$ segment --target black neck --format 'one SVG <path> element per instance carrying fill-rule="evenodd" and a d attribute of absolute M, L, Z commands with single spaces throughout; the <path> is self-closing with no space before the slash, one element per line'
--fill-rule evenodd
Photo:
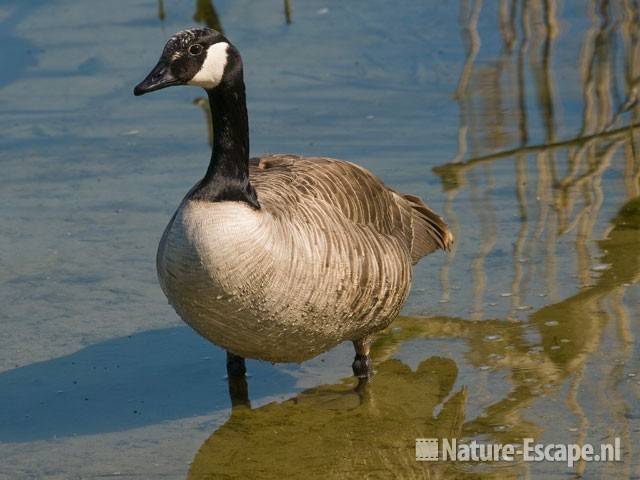
<path fill-rule="evenodd" d="M 213 139 L 213 147 L 211 159 L 205 176 L 191 196 L 192 199 L 211 201 L 243 201 L 255 208 L 260 208 L 255 191 L 249 182 L 249 142 L 248 119 L 244 84 L 241 74 L 235 81 L 221 85 L 214 89 L 207 91 L 209 98 L 210 109 L 212 117 Z"/>

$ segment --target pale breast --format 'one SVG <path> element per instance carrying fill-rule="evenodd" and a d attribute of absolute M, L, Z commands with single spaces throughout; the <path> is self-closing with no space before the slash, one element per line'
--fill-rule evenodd
<path fill-rule="evenodd" d="M 181 206 L 165 231 L 158 252 L 158 273 L 163 290 L 182 319 L 209 340 L 239 355 L 273 361 L 299 361 L 312 357 L 345 340 L 358 338 L 370 331 L 385 327 L 399 311 L 410 288 L 411 268 L 406 249 L 391 237 L 374 238 L 355 228 L 348 232 L 337 222 L 332 229 L 324 222 L 297 222 L 295 218 L 272 217 L 265 209 L 255 210 L 241 202 L 198 202 L 186 200 Z"/>

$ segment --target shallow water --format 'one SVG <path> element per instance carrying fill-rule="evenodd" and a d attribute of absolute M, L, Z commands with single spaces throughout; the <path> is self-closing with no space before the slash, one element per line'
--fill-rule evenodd
<path fill-rule="evenodd" d="M 636 103 L 640 79 L 640 8 L 636 1 L 364 2 L 133 1 L 7 0 L 0 5 L 0 161 L 1 261 L 0 386 L 0 478 L 247 478 L 393 478 L 563 478 L 582 473 L 588 478 L 640 478 L 640 402 L 639 319 L 640 215 L 639 108 Z M 157 241 L 175 206 L 205 169 L 209 153 L 206 119 L 195 89 L 171 89 L 134 100 L 131 90 L 153 66 L 167 37 L 183 27 L 205 23 L 223 29 L 244 54 L 253 151 L 329 155 L 363 164 L 396 189 L 420 195 L 449 221 L 458 240 L 453 253 L 431 255 L 417 266 L 412 294 L 402 317 L 378 337 L 373 351 L 377 373 L 368 388 L 359 391 L 350 377 L 351 345 L 344 345 L 299 366 L 248 362 L 250 404 L 231 408 L 222 352 L 181 324 L 156 285 L 154 256 Z M 571 469 L 560 463 L 462 464 L 414 462 L 414 438 L 451 437 L 509 443 L 529 436 L 546 443 L 622 441 L 622 462 L 579 464 Z"/>

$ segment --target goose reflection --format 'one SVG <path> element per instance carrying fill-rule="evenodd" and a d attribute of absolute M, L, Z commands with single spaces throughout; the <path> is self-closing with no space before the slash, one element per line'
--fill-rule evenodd
<path fill-rule="evenodd" d="M 378 472 L 402 478 L 418 478 L 433 470 L 443 474 L 456 468 L 452 466 L 429 468 L 415 462 L 414 439 L 419 437 L 452 438 L 460 435 L 464 418 L 466 391 L 463 387 L 454 389 L 458 373 L 454 360 L 438 357 L 431 357 L 421 362 L 416 372 L 397 359 L 388 359 L 378 364 L 375 379 L 366 385 L 356 385 L 351 378 L 337 384 L 310 389 L 283 403 L 274 403 L 252 410 L 236 400 L 230 419 L 201 446 L 190 468 L 188 479 L 221 478 L 248 478 L 256 475 L 261 478 L 360 478 Z"/>

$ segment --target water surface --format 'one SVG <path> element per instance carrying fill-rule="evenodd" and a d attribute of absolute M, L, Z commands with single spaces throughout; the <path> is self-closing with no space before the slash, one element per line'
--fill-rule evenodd
<path fill-rule="evenodd" d="M 640 264 L 640 164 L 639 160 L 640 6 L 634 0 L 556 2 L 552 0 L 430 2 L 236 1 L 134 1 L 8 0 L 0 5 L 0 112 L 2 316 L 0 330 L 0 478 L 364 478 L 565 478 L 583 473 L 588 478 L 640 478 L 637 439 L 640 433 L 639 290 Z M 132 88 L 154 65 L 167 38 L 178 29 L 205 24 L 223 30 L 243 52 L 253 153 L 291 153 L 334 156 L 362 164 L 398 190 L 419 195 L 448 220 L 458 241 L 450 255 L 430 255 L 416 267 L 414 287 L 402 317 L 376 339 L 374 353 L 377 375 L 364 391 L 350 377 L 351 345 L 344 345 L 299 366 L 249 362 L 249 401 L 231 408 L 222 352 L 182 325 L 160 292 L 155 276 L 155 247 L 164 227 L 183 195 L 205 170 L 209 154 L 206 113 L 198 89 L 172 89 L 133 99 Z M 565 465 L 554 463 L 471 464 L 415 463 L 413 446 L 416 436 L 517 443 L 528 436 L 546 443 L 623 441 L 623 462 Z"/>

